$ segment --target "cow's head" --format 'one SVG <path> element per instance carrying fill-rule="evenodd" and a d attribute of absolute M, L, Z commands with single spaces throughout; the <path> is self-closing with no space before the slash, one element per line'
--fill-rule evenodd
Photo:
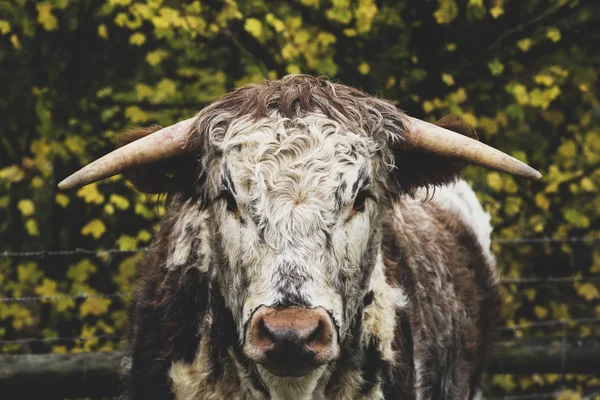
<path fill-rule="evenodd" d="M 384 278 L 381 263 L 381 217 L 390 202 L 418 187 L 441 184 L 452 181 L 467 162 L 530 178 L 539 178 L 539 173 L 522 163 L 473 139 L 474 131 L 454 120 L 447 119 L 435 125 L 409 117 L 391 104 L 348 87 L 308 76 L 291 76 L 278 81 L 242 88 L 224 96 L 194 117 L 153 133 L 138 131 L 140 138 L 122 147 L 84 168 L 61 183 L 60 188 L 80 186 L 125 171 L 137 187 L 147 192 L 173 192 L 186 200 L 197 216 L 200 210 L 207 221 L 211 258 L 214 276 L 237 325 L 244 355 L 260 365 L 261 371 L 278 376 L 302 376 L 321 369 L 339 356 L 341 345 L 349 335 L 354 317 L 378 295 L 373 293 Z"/>

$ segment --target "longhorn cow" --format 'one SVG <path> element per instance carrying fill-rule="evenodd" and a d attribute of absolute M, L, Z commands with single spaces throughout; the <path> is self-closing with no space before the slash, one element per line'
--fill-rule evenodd
<path fill-rule="evenodd" d="M 136 129 L 124 135 L 120 148 L 90 164 L 58 185 L 63 189 L 82 186 L 122 172 L 138 189 L 150 193 L 169 193 L 169 204 L 158 234 L 139 265 L 140 276 L 129 319 L 128 352 L 122 363 L 123 399 L 471 399 L 480 395 L 483 372 L 499 315 L 498 275 L 490 248 L 490 222 L 469 185 L 458 178 L 465 164 L 474 164 L 534 180 L 542 175 L 523 163 L 477 141 L 474 129 L 455 118 L 447 117 L 433 124 L 408 116 L 389 102 L 322 78 L 294 75 L 233 90 L 191 118 L 166 128 Z"/>

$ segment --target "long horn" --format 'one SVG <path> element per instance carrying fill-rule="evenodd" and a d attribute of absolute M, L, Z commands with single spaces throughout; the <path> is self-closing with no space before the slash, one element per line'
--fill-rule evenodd
<path fill-rule="evenodd" d="M 410 116 L 406 116 L 406 132 L 403 141 L 395 144 L 394 148 L 400 150 L 408 150 L 426 152 L 476 165 L 494 170 L 535 180 L 541 179 L 542 175 L 536 170 L 524 163 L 498 150 L 466 136 Z"/>
<path fill-rule="evenodd" d="M 125 170 L 135 167 L 141 166 L 194 150 L 186 147 L 190 128 L 195 118 L 190 118 L 159 130 L 117 149 L 82 168 L 62 181 L 58 185 L 59 189 L 65 190 L 86 185 L 118 174 Z"/>

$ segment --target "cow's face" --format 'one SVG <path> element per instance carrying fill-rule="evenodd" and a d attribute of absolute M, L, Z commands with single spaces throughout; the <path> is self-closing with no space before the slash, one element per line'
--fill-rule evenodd
<path fill-rule="evenodd" d="M 303 118 L 292 121 L 276 117 L 252 123 L 240 122 L 229 127 L 220 144 L 222 154 L 208 170 L 216 171 L 208 180 L 216 195 L 212 207 L 213 233 L 220 259 L 217 274 L 226 304 L 236 320 L 245 355 L 277 375 L 303 375 L 315 368 L 337 358 L 351 321 L 368 293 L 369 278 L 378 254 L 378 202 L 381 196 L 374 176 L 379 168 L 373 161 L 374 145 L 363 135 L 351 132 L 321 114 L 310 114 Z"/>

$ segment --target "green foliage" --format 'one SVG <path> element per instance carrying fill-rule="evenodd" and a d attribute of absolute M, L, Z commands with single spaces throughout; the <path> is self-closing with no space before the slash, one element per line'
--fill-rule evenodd
<path fill-rule="evenodd" d="M 530 182 L 472 167 L 466 173 L 492 217 L 496 239 L 535 236 L 599 236 L 600 208 L 600 106 L 598 98 L 600 58 L 597 28 L 600 23 L 600 4 L 582 0 L 440 0 L 381 2 L 370 0 L 301 0 L 289 2 L 219 0 L 215 2 L 154 0 L 51 0 L 34 2 L 0 0 L 0 60 L 3 91 L 0 106 L 0 250 L 111 248 L 131 249 L 147 245 L 164 208 L 162 200 L 137 194 L 120 176 L 68 193 L 57 192 L 56 183 L 79 167 L 110 150 L 117 135 L 132 124 L 169 124 L 188 117 L 233 87 L 294 73 L 326 74 L 339 81 L 398 101 L 398 106 L 414 116 L 434 120 L 450 112 L 476 126 L 483 141 L 533 165 L 545 175 L 541 182 Z M 0 296 L 54 296 L 130 290 L 135 277 L 135 256 L 41 259 L 0 259 Z M 0 334 L 7 338 L 42 334 L 48 336 L 89 336 L 123 332 L 125 300 L 96 297 L 43 304 L 0 303 Z M 509 326 L 539 320 L 600 316 L 600 297 L 595 283 L 578 283 L 559 287 L 506 285 L 504 317 Z M 600 274 L 600 253 L 587 243 L 513 245 L 496 243 L 494 248 L 505 279 L 539 275 Z M 560 384 L 551 376 L 497 377 L 490 383 L 508 392 Z M 54 351 L 111 350 L 116 342 L 88 341 L 52 347 Z M 597 325 L 568 327 L 573 334 L 599 334 Z M 517 335 L 557 334 L 531 328 L 517 331 Z"/>

